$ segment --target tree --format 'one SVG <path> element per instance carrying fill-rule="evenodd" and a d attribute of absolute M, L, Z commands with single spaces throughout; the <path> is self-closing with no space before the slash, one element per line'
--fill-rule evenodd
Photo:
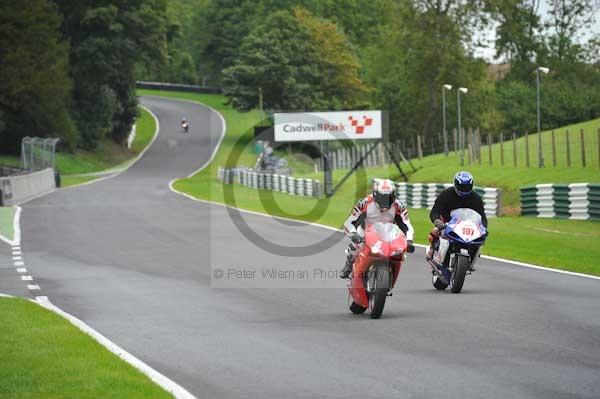
<path fill-rule="evenodd" d="M 205 8 L 198 8 L 193 18 L 193 25 L 191 34 L 195 49 L 194 54 L 196 63 L 200 65 L 208 80 L 212 84 L 219 84 L 223 70 L 231 66 L 237 56 L 240 45 L 251 30 L 254 23 L 253 16 L 255 15 L 257 6 L 254 0 L 211 0 Z"/>
<path fill-rule="evenodd" d="M 427 8 L 424 3 L 419 7 L 404 4 L 390 11 L 393 15 L 393 23 L 386 28 L 368 53 L 367 60 L 367 83 L 375 88 L 375 102 L 382 108 L 389 110 L 392 134 L 396 136 L 404 136 L 418 134 L 429 136 L 441 132 L 441 120 L 439 111 L 441 107 L 441 89 L 445 83 L 473 88 L 474 81 L 484 78 L 484 64 L 469 57 L 463 43 L 463 32 L 447 9 Z M 459 10 L 449 8 L 453 13 Z M 470 121 L 471 115 L 465 120 Z"/>
<path fill-rule="evenodd" d="M 238 56 L 233 65 L 223 71 L 223 91 L 235 108 L 241 110 L 249 110 L 258 106 L 259 100 L 259 90 L 261 90 L 264 98 L 264 107 L 270 109 L 295 110 L 304 110 L 322 106 L 324 102 L 323 95 L 318 86 L 322 80 L 319 67 L 314 61 L 319 59 L 318 49 L 312 44 L 310 32 L 288 11 L 278 11 L 270 15 L 245 38 L 240 47 Z"/>
<path fill-rule="evenodd" d="M 539 12 L 540 0 L 489 0 L 487 3 L 487 9 L 498 23 L 496 30 L 496 58 L 505 57 L 512 64 L 529 64 L 537 59 L 543 44 L 540 34 L 542 26 Z"/>
<path fill-rule="evenodd" d="M 322 91 L 326 106 L 330 109 L 348 109 L 360 104 L 367 103 L 368 89 L 359 76 L 360 64 L 357 57 L 354 53 L 350 44 L 343 32 L 339 30 L 336 24 L 325 21 L 313 15 L 304 8 L 298 7 L 293 11 L 298 22 L 309 30 L 311 41 L 316 47 L 318 54 L 318 69 L 320 69 L 321 81 L 317 90 Z"/>
<path fill-rule="evenodd" d="M 64 16 L 62 31 L 71 43 L 70 61 L 71 65 L 71 73 L 74 83 L 74 113 L 83 138 L 82 147 L 93 149 L 102 138 L 109 137 L 120 144 L 125 141 L 137 112 L 136 105 L 134 67 L 137 61 L 160 62 L 165 58 L 166 26 L 166 6 L 164 0 L 108 0 L 101 2 L 89 0 L 55 0 Z"/>
<path fill-rule="evenodd" d="M 585 28 L 589 28 L 594 20 L 594 15 L 600 6 L 599 0 L 549 0 L 549 7 L 550 20 L 547 25 L 548 29 L 553 33 L 550 37 L 549 42 L 549 48 L 555 63 L 578 61 L 583 57 L 583 46 L 576 42 Z"/>
<path fill-rule="evenodd" d="M 61 39 L 58 29 L 61 19 L 54 5 L 47 0 L 32 0 L 24 2 L 16 0 L 2 0 L 0 4 L 0 115 L 3 121 L 0 127 L 0 148 L 4 151 L 16 152 L 22 136 L 52 136 L 61 138 L 62 144 L 71 147 L 76 144 L 77 134 L 68 112 L 71 82 L 68 76 L 68 44 Z"/>

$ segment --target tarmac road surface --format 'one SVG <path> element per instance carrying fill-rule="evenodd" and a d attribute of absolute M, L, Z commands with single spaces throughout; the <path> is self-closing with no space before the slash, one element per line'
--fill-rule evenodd
<path fill-rule="evenodd" d="M 329 240 L 322 252 L 290 257 L 274 254 L 254 244 L 237 228 L 225 207 L 190 200 L 169 190 L 168 184 L 172 179 L 187 176 L 206 162 L 217 145 L 223 125 L 214 112 L 197 104 L 145 96 L 142 101 L 160 120 L 160 134 L 152 146 L 136 164 L 117 177 L 81 187 L 59 190 L 22 206 L 22 248 L 31 274 L 52 302 L 82 320 L 200 398 L 546 398 L 600 398 L 600 281 L 530 269 L 482 259 L 475 274 L 468 277 L 461 295 L 434 291 L 421 249 L 405 263 L 393 297 L 389 298 L 381 320 L 370 320 L 367 315 L 356 316 L 349 313 L 344 281 L 325 278 L 328 288 L 318 288 L 312 279 L 246 279 L 243 274 L 275 269 L 279 272 L 302 269 L 333 272 L 343 266 L 345 242 L 340 234 L 319 227 L 287 222 L 253 214 L 240 214 L 251 229 L 270 242 L 284 246 L 303 246 Z M 234 278 L 213 283 L 289 287 L 221 289 L 211 287 L 211 278 L 218 269 Z M 183 134 L 178 123 L 183 114 L 191 121 L 190 134 Z M 16 281 L 12 293 L 23 296 L 21 282 Z M 10 253 L 3 243 L 0 260 Z M 12 290 L 3 283 L 5 294 Z"/>

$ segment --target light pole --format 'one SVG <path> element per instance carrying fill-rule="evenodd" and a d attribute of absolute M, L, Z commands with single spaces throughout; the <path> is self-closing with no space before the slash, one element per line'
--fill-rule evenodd
<path fill-rule="evenodd" d="M 465 139 L 462 131 L 461 124 L 461 109 L 460 94 L 461 92 L 465 94 L 468 92 L 468 88 L 460 87 L 459 87 L 457 91 L 457 95 L 458 117 L 458 129 L 459 141 L 459 145 L 461 149 L 460 162 L 461 166 L 464 166 L 464 144 Z"/>
<path fill-rule="evenodd" d="M 448 156 L 448 141 L 446 125 L 446 111 L 445 92 L 446 90 L 450 90 L 452 89 L 452 85 L 446 84 L 445 83 L 442 90 L 443 98 L 443 128 L 444 146 L 444 150 L 445 156 Z"/>
<path fill-rule="evenodd" d="M 538 141 L 538 163 L 540 168 L 544 167 L 544 163 L 542 147 L 541 130 L 540 102 L 540 72 L 545 73 L 543 74 L 548 74 L 550 70 L 546 67 L 539 67 L 536 69 L 537 81 L 537 119 Z"/>

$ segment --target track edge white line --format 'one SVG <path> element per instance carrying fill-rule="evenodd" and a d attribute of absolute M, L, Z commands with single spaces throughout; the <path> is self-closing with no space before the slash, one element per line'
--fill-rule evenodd
<path fill-rule="evenodd" d="M 198 399 L 181 386 L 134 356 L 76 317 L 64 311 L 52 303 L 46 298 L 39 298 L 36 300 L 29 300 L 57 314 L 65 319 L 85 333 L 101 345 L 127 363 L 148 377 L 155 383 L 178 399 Z"/>
<path fill-rule="evenodd" d="M 155 128 L 154 135 L 150 142 L 146 146 L 135 158 L 133 158 L 125 168 L 118 170 L 112 173 L 107 176 L 95 179 L 90 181 L 77 184 L 66 187 L 61 187 L 62 190 L 66 190 L 89 185 L 110 179 L 116 177 L 129 169 L 141 159 L 141 158 L 152 145 L 157 138 L 160 130 L 158 118 L 155 115 L 151 110 L 143 105 L 139 104 L 137 106 L 145 110 L 151 115 L 155 122 Z"/>
<path fill-rule="evenodd" d="M 241 212 L 255 215 L 305 224 L 343 233 L 344 230 L 325 225 L 289 218 L 271 215 L 255 211 L 248 210 L 213 201 L 197 198 L 191 195 L 175 189 L 173 185 L 179 178 L 169 181 L 169 189 L 173 192 L 186 197 L 194 201 L 217 205 L 237 210 Z M 600 276 L 596 276 L 582 273 L 578 273 L 531 264 L 502 258 L 485 255 L 481 255 L 482 258 L 494 261 L 532 269 L 551 272 L 596 280 L 600 280 Z M 214 160 L 226 133 L 226 124 L 222 115 L 213 108 L 205 104 L 196 101 L 181 99 L 175 99 L 173 100 L 190 102 L 200 104 L 214 112 L 221 118 L 223 125 L 222 133 L 220 138 L 208 161 L 195 171 L 186 177 L 189 178 L 198 173 L 208 166 Z M 428 245 L 418 244 L 413 244 L 418 247 L 425 248 Z M 171 99 L 167 97 L 155 96 L 162 98 Z"/>

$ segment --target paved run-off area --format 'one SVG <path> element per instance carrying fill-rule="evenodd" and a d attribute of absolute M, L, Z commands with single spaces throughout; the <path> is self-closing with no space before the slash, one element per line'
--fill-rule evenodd
<path fill-rule="evenodd" d="M 161 131 L 157 140 L 136 165 L 119 176 L 87 186 L 58 191 L 22 206 L 22 245 L 27 248 L 28 267 L 53 303 L 79 318 L 151 366 L 201 397 L 225 398 L 266 397 L 382 397 L 504 398 L 508 397 L 591 398 L 600 397 L 600 288 L 600 281 L 517 267 L 493 261 L 481 261 L 460 295 L 433 291 L 421 251 L 411 256 L 402 270 L 394 296 L 388 299 L 383 319 L 375 321 L 348 313 L 343 280 L 331 280 L 328 285 L 336 288 L 211 289 L 211 275 L 218 269 L 275 268 L 335 271 L 341 267 L 345 242 L 340 234 L 326 229 L 249 214 L 230 215 L 225 207 L 192 201 L 169 190 L 169 181 L 191 173 L 208 160 L 223 131 L 222 120 L 205 107 L 189 103 L 148 97 L 141 101 L 159 117 Z M 241 219 L 266 242 L 256 245 L 233 224 Z M 181 114 L 191 119 L 190 135 L 178 131 Z M 317 251 L 282 249 L 273 245 L 297 247 L 316 243 Z M 0 262 L 9 261 L 9 251 L 1 250 Z"/>

